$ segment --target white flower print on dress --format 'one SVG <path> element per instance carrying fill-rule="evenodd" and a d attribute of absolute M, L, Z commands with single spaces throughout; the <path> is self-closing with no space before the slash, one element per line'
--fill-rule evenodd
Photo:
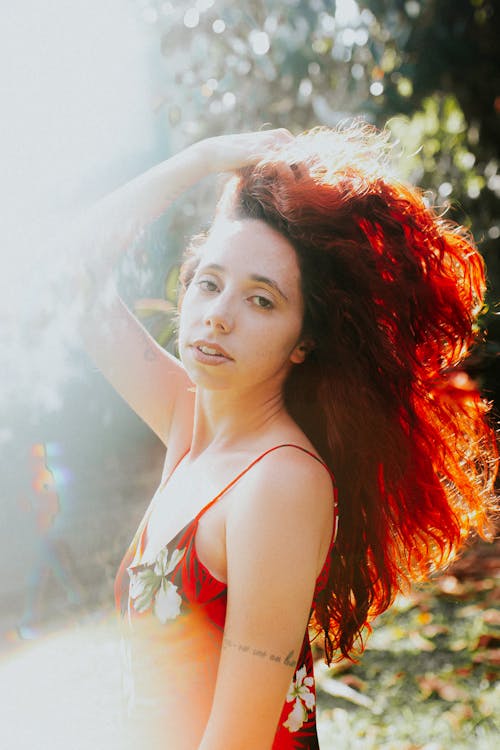
<path fill-rule="evenodd" d="M 174 549 L 174 550 L 169 560 L 168 555 L 168 550 L 165 546 L 159 553 L 156 558 L 154 569 L 155 574 L 159 576 L 166 577 L 169 573 L 173 571 L 185 553 L 185 548 L 179 549 Z"/>
<path fill-rule="evenodd" d="M 180 610 L 182 599 L 177 590 L 177 587 L 169 581 L 162 579 L 160 586 L 156 594 L 154 612 L 162 624 L 165 624 L 167 620 L 173 620 L 180 614 Z"/>
<path fill-rule="evenodd" d="M 159 553 L 156 558 L 153 566 L 143 564 L 136 567 L 140 568 L 136 571 L 132 565 L 128 569 L 130 580 L 129 594 L 136 612 L 146 612 L 152 607 L 155 614 L 162 624 L 174 619 L 180 614 L 182 599 L 178 592 L 176 587 L 167 577 L 176 567 L 184 555 L 186 548 L 174 550 L 169 558 L 168 550 L 165 546 Z"/>
<path fill-rule="evenodd" d="M 315 695 L 310 689 L 314 683 L 313 677 L 307 675 L 307 670 L 304 664 L 295 674 L 295 679 L 291 682 L 286 699 L 287 702 L 295 701 L 294 705 L 288 716 L 287 720 L 282 725 L 291 732 L 297 732 L 307 720 L 309 711 L 313 709 L 315 705 Z"/>

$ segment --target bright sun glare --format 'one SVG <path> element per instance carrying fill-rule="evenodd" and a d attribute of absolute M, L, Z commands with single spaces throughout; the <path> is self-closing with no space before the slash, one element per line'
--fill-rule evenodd
<path fill-rule="evenodd" d="M 60 383 L 71 373 L 64 344 L 71 336 L 71 314 L 51 292 L 50 282 L 64 276 L 65 254 L 61 247 L 52 248 L 49 238 L 72 212 L 128 178 L 127 165 L 152 151 L 155 139 L 151 109 L 150 70 L 152 43 L 134 14 L 133 3 L 111 0 L 103 3 L 98 0 L 55 0 L 49 4 L 30 1 L 8 4 L 3 8 L 0 29 L 0 83 L 2 91 L 2 116 L 0 124 L 0 144 L 2 163 L 1 201 L 2 269 L 0 284 L 1 369 L 2 377 L 1 405 L 18 398 L 33 405 L 56 410 Z"/>

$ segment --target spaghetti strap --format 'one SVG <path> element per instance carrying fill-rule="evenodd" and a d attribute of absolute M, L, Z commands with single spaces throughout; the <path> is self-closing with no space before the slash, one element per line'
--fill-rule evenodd
<path fill-rule="evenodd" d="M 307 449 L 299 445 L 291 443 L 285 443 L 276 445 L 268 449 L 254 459 L 235 477 L 210 501 L 193 517 L 179 533 L 183 532 L 187 533 L 191 527 L 196 528 L 200 519 L 206 511 L 210 508 L 255 465 L 263 458 L 270 453 L 282 447 L 291 447 L 296 448 L 308 454 L 322 465 L 328 472 L 332 481 L 334 492 L 334 528 L 331 545 L 336 537 L 338 521 L 337 504 L 337 495 L 335 479 L 332 472 L 324 461 Z M 154 499 L 146 512 L 134 540 L 135 546 L 133 558 L 133 565 L 142 557 L 147 544 L 149 519 L 154 505 Z M 161 484 L 161 488 L 165 486 L 189 451 L 187 451 L 179 460 L 174 467 L 168 474 L 166 480 Z"/>
<path fill-rule="evenodd" d="M 291 447 L 296 448 L 306 453 L 320 463 L 328 471 L 335 490 L 336 484 L 333 473 L 324 461 L 323 461 L 311 451 L 299 445 L 292 443 L 279 444 L 268 449 L 257 457 L 222 489 L 209 503 L 200 510 L 194 520 L 198 521 L 201 516 L 226 492 L 235 484 L 256 464 L 264 457 L 270 453 L 282 447 Z M 336 491 L 334 507 L 335 511 L 337 507 L 336 498 Z"/>

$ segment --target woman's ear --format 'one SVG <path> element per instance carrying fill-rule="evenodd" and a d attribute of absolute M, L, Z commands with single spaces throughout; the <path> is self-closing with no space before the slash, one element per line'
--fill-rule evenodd
<path fill-rule="evenodd" d="M 293 350 L 290 356 L 290 361 L 295 364 L 303 363 L 306 358 L 308 354 L 314 347 L 314 342 L 310 339 L 306 339 L 299 342 Z"/>

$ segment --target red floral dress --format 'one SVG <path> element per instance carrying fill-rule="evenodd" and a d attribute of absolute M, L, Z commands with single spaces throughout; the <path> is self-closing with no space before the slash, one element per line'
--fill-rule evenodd
<path fill-rule="evenodd" d="M 120 566 L 115 581 L 115 602 L 124 624 L 125 642 L 127 629 L 134 629 L 136 621 L 153 617 L 158 629 L 176 626 L 174 637 L 192 642 L 188 635 L 190 618 L 203 623 L 203 631 L 212 635 L 212 641 L 217 641 L 220 649 L 225 620 L 227 599 L 227 584 L 215 579 L 198 558 L 194 541 L 199 519 L 214 503 L 265 455 L 285 445 L 304 451 L 323 464 L 333 479 L 334 524 L 330 550 L 336 536 L 338 518 L 336 489 L 331 471 L 316 456 L 300 446 L 292 444 L 276 445 L 256 458 L 209 503 L 151 560 L 143 559 L 147 523 L 151 506 L 148 510 Z M 281 713 L 272 747 L 273 750 L 312 750 L 319 747 L 316 726 L 316 698 L 312 655 L 307 628 L 295 669 Z M 312 614 L 315 598 L 326 582 L 330 558 L 328 553 L 323 570 L 318 577 L 311 609 Z M 137 686 L 131 685 L 132 704 L 137 698 Z"/>

